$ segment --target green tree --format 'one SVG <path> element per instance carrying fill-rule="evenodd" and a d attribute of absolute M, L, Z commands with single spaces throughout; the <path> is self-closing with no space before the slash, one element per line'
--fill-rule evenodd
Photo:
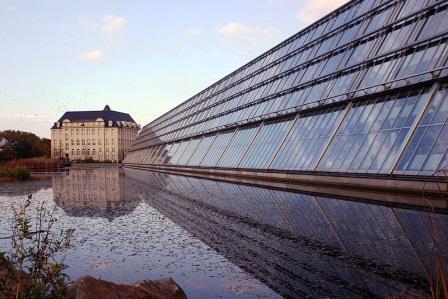
<path fill-rule="evenodd" d="M 16 155 L 15 150 L 12 144 L 9 143 L 2 147 L 1 151 L 0 152 L 0 162 L 3 161 L 7 161 L 12 160 L 16 158 Z"/>
<path fill-rule="evenodd" d="M 3 147 L 2 151 L 0 153 L 0 161 L 5 161 L 17 158 L 26 158 L 39 157 L 43 156 L 50 157 L 51 153 L 51 141 L 45 138 L 41 138 L 32 133 L 28 132 L 19 131 L 11 130 L 7 130 L 3 131 L 0 131 L 0 139 L 5 138 L 8 140 L 9 144 Z M 6 146 L 10 146 L 10 147 L 5 150 Z"/>

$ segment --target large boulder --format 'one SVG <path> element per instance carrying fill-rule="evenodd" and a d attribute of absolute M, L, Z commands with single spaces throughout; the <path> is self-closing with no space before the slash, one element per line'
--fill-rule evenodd
<path fill-rule="evenodd" d="M 85 276 L 79 278 L 70 285 L 68 289 L 67 296 L 68 299 L 100 299 L 104 298 L 111 299 L 163 299 L 167 298 L 180 299 L 187 299 L 186 295 L 179 285 L 171 278 L 167 278 L 159 280 L 144 280 L 132 285 L 118 284 L 102 280 L 89 276 Z"/>

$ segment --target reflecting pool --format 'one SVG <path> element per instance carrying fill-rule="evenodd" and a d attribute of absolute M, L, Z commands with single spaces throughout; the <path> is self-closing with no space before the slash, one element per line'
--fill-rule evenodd
<path fill-rule="evenodd" d="M 241 298 L 364 297 L 383 297 L 404 292 L 415 294 L 429 292 L 428 277 L 434 273 L 434 255 L 448 261 L 448 215 L 374 204 L 353 199 L 334 198 L 318 194 L 303 194 L 239 184 L 131 169 L 102 167 L 86 169 L 73 169 L 68 172 L 54 175 L 44 180 L 21 183 L 4 183 L 0 185 L 0 238 L 8 236 L 11 223 L 12 208 L 32 194 L 34 206 L 43 201 L 57 208 L 61 226 L 75 228 L 75 247 L 67 253 L 68 274 L 73 279 L 86 274 L 113 281 L 131 283 L 141 280 L 171 276 L 180 284 L 190 298 Z M 0 239 L 0 250 L 9 250 L 9 239 Z"/>

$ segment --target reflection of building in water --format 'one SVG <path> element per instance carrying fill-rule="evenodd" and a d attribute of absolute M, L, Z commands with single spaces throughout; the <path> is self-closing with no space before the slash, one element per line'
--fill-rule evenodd
<path fill-rule="evenodd" d="M 84 169 L 71 169 L 69 172 L 53 178 L 54 199 L 56 203 L 68 213 L 77 216 L 101 216 L 110 219 L 131 212 L 138 203 L 129 199 L 130 197 L 124 196 L 127 192 L 123 174 L 118 168 L 104 167 L 106 168 Z"/>
<path fill-rule="evenodd" d="M 428 292 L 428 275 L 434 268 L 432 252 L 448 252 L 448 216 L 441 214 L 431 215 L 425 212 L 311 195 L 294 193 L 236 184 L 129 169 L 124 169 L 128 179 L 132 177 L 146 184 L 135 183 L 138 188 L 133 193 L 141 192 L 149 199 L 150 204 L 228 259 L 287 298 L 307 297 L 382 297 L 405 290 Z M 431 227 L 436 222 L 440 229 L 437 235 Z"/>

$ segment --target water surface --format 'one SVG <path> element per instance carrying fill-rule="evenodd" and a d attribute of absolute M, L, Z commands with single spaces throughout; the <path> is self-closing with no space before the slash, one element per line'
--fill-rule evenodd
<path fill-rule="evenodd" d="M 338 199 L 320 195 L 303 194 L 230 183 L 130 169 L 107 168 L 73 169 L 66 173 L 55 175 L 49 180 L 21 183 L 0 184 L 0 207 L 2 214 L 0 221 L 0 237 L 8 235 L 12 207 L 24 202 L 27 194 L 32 193 L 35 206 L 43 200 L 56 207 L 62 226 L 76 228 L 75 247 L 67 254 L 68 273 L 72 279 L 86 274 L 118 282 L 134 283 L 139 280 L 171 276 L 180 284 L 190 298 L 245 298 L 360 297 L 381 297 L 402 292 L 428 293 L 428 275 L 434 272 L 434 253 L 447 253 L 448 215 L 360 202 L 355 199 Z M 9 250 L 8 240 L 0 240 L 0 249 Z"/>

